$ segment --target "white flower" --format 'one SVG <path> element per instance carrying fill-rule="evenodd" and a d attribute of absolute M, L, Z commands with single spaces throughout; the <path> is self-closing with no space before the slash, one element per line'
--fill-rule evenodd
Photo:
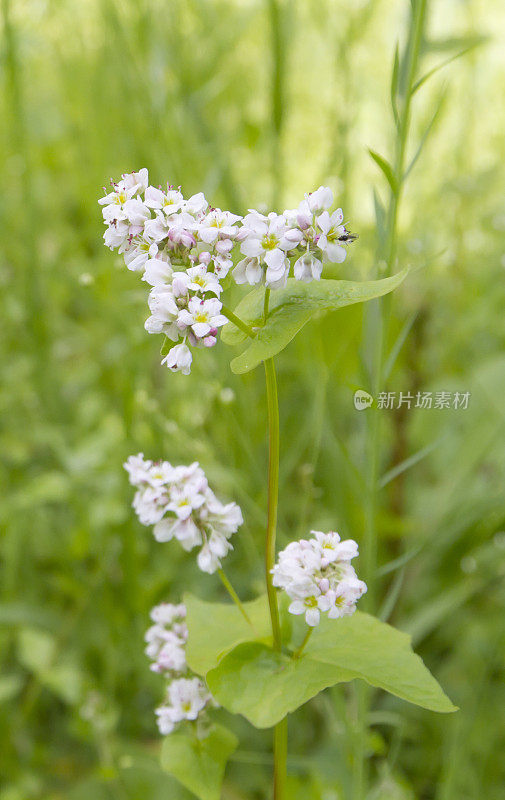
<path fill-rule="evenodd" d="M 222 287 L 218 279 L 214 273 L 208 272 L 204 264 L 200 264 L 187 269 L 187 274 L 190 280 L 187 286 L 188 289 L 196 292 L 206 293 L 204 292 L 212 292 L 218 295 L 222 292 Z"/>
<path fill-rule="evenodd" d="M 175 372 L 179 371 L 186 375 L 190 374 L 191 371 L 192 355 L 190 350 L 185 343 L 182 343 L 173 347 L 163 359 L 161 364 L 166 366 L 170 369 Z"/>
<path fill-rule="evenodd" d="M 236 503 L 222 504 L 209 487 L 205 474 L 196 461 L 192 465 L 174 467 L 167 461 L 152 462 L 144 459 L 143 453 L 128 459 L 124 466 L 130 477 L 130 481 L 138 490 L 135 495 L 133 505 L 142 524 L 154 525 L 153 532 L 155 539 L 160 542 L 167 542 L 175 538 L 187 552 L 201 546 L 197 561 L 201 570 L 211 574 L 221 567 L 221 561 L 232 548 L 229 540 L 243 523 L 242 511 Z"/>
<path fill-rule="evenodd" d="M 136 198 L 132 198 L 127 200 L 123 207 L 123 212 L 130 223 L 133 226 L 143 227 L 147 219 L 150 219 L 150 211 L 140 199 Z"/>
<path fill-rule="evenodd" d="M 320 621 L 320 611 L 319 604 L 322 598 L 319 590 L 315 586 L 316 590 L 301 599 L 297 599 L 292 602 L 288 609 L 289 613 L 296 615 L 304 614 L 307 624 L 311 626 L 317 626 Z"/>
<path fill-rule="evenodd" d="M 163 625 L 172 625 L 172 623 L 185 619 L 187 612 L 185 604 L 173 604 L 164 602 L 152 608 L 150 615 L 153 622 Z"/>
<path fill-rule="evenodd" d="M 149 259 L 154 259 L 158 251 L 158 247 L 156 243 L 149 240 L 142 236 L 139 236 L 132 240 L 130 248 L 126 251 L 124 256 L 127 267 L 132 271 L 140 271 L 144 269 Z"/>
<path fill-rule="evenodd" d="M 195 677 L 190 679 L 186 678 L 182 678 L 175 680 L 169 685 L 168 694 L 168 700 L 172 709 L 171 720 L 175 723 L 185 720 L 195 720 L 211 699 L 210 694 L 200 679 Z"/>
<path fill-rule="evenodd" d="M 146 188 L 145 197 L 145 205 L 156 210 L 162 210 L 167 216 L 177 212 L 183 208 L 184 204 L 184 199 L 180 190 L 176 190 L 171 188 L 166 192 L 154 187 L 150 186 Z"/>
<path fill-rule="evenodd" d="M 130 456 L 123 465 L 129 475 L 130 483 L 136 487 L 148 482 L 149 476 L 149 472 L 153 462 L 149 460 L 144 459 L 143 453 L 140 453 L 136 456 Z"/>
<path fill-rule="evenodd" d="M 176 323 L 179 313 L 179 308 L 176 302 L 171 286 L 165 285 L 155 285 L 149 295 L 148 302 L 151 312 L 151 316 L 145 321 L 145 329 L 150 333 L 159 333 L 163 332 L 175 342 L 179 337 L 179 332 Z"/>
<path fill-rule="evenodd" d="M 359 580 L 350 562 L 359 553 L 355 540 L 342 541 L 336 532 L 325 533 L 312 530 L 313 538 L 290 543 L 279 555 L 277 563 L 272 570 L 273 584 L 285 590 L 292 601 L 289 607 L 289 612 L 296 615 L 304 614 L 307 624 L 314 626 L 319 624 L 321 612 L 327 613 L 329 618 L 337 618 L 354 612 L 358 600 L 366 590 L 366 584 Z"/>
<path fill-rule="evenodd" d="M 226 254 L 218 253 L 212 257 L 212 261 L 214 266 L 215 273 L 219 279 L 224 279 L 233 265 L 232 259 L 228 258 Z"/>
<path fill-rule="evenodd" d="M 219 557 L 214 553 L 213 553 L 208 544 L 205 544 L 200 551 L 197 557 L 197 562 L 200 570 L 209 574 L 213 574 L 220 566 Z"/>
<path fill-rule="evenodd" d="M 147 168 L 141 168 L 138 172 L 126 173 L 122 175 L 122 187 L 128 190 L 132 190 L 135 192 L 140 192 L 148 187 L 148 172 Z"/>
<path fill-rule="evenodd" d="M 184 604 L 175 605 L 168 603 L 162 603 L 153 608 L 150 613 L 153 624 L 147 631 L 145 635 L 146 648 L 145 653 L 152 662 L 150 670 L 163 675 L 168 682 L 165 702 L 155 711 L 160 732 L 164 735 L 170 734 L 178 725 L 186 720 L 195 721 L 209 704 L 217 705 L 203 682 L 189 670 L 186 659 L 185 649 L 188 637 L 188 631 L 186 623 L 186 608 Z"/>
<path fill-rule="evenodd" d="M 330 589 L 325 596 L 322 610 L 328 611 L 328 618 L 338 618 L 344 616 L 353 614 L 356 609 L 356 602 L 367 590 L 366 583 L 351 576 L 339 583 L 334 589 Z"/>
<path fill-rule="evenodd" d="M 193 215 L 200 215 L 204 213 L 208 206 L 208 203 L 202 191 L 198 193 L 191 196 L 189 199 L 185 201 L 185 210 L 189 213 Z"/>
<path fill-rule="evenodd" d="M 183 604 L 177 605 L 162 603 L 152 609 L 150 616 L 154 623 L 147 631 L 145 635 L 146 648 L 144 653 L 152 660 L 151 671 L 172 675 L 185 672 L 187 668 L 185 653 L 185 649 L 188 633 L 185 621 L 186 609 Z"/>
<path fill-rule="evenodd" d="M 113 185 L 113 191 L 107 194 L 102 198 L 98 200 L 99 204 L 104 206 L 102 213 L 105 221 L 110 223 L 116 220 L 123 220 L 128 218 L 128 213 L 124 210 L 127 203 L 146 187 L 148 178 L 148 174 L 147 169 L 143 169 L 136 173 L 126 174 L 122 176 L 122 180 Z M 133 207 L 132 214 L 134 214 L 135 207 Z"/>
<path fill-rule="evenodd" d="M 330 532 L 326 534 L 320 531 L 310 531 L 318 542 L 321 548 L 322 558 L 322 565 L 326 566 L 330 563 L 336 561 L 350 561 L 359 555 L 357 543 L 352 539 L 341 541 L 339 534 L 335 532 Z"/>
<path fill-rule="evenodd" d="M 160 521 L 166 512 L 168 503 L 168 499 L 162 488 L 155 489 L 150 487 L 140 490 L 135 494 L 132 505 L 142 525 L 153 525 Z"/>
<path fill-rule="evenodd" d="M 299 258 L 296 261 L 293 269 L 294 277 L 298 280 L 309 282 L 313 280 L 320 280 L 323 266 L 321 261 L 315 257 L 313 253 L 307 252 Z"/>
<path fill-rule="evenodd" d="M 169 222 L 165 215 L 158 211 L 155 216 L 156 217 L 147 220 L 144 226 L 144 235 L 149 239 L 155 242 L 159 245 L 167 239 L 169 234 Z"/>
<path fill-rule="evenodd" d="M 156 257 L 148 259 L 144 266 L 145 270 L 142 279 L 154 287 L 170 283 L 173 273 L 173 269 L 169 260 Z"/>
<path fill-rule="evenodd" d="M 128 241 L 130 234 L 130 229 L 129 224 L 125 221 L 119 221 L 115 220 L 106 230 L 103 236 L 105 245 L 112 250 L 123 247 Z"/>
<path fill-rule="evenodd" d="M 166 542 L 174 538 L 179 541 L 184 550 L 189 551 L 195 547 L 201 545 L 203 540 L 201 531 L 191 516 L 184 519 L 178 518 L 174 520 L 172 517 L 165 518 L 155 524 L 153 530 L 153 535 L 158 542 Z"/>
<path fill-rule="evenodd" d="M 333 203 L 333 193 L 329 187 L 320 186 L 318 189 L 311 193 L 309 193 L 305 196 L 305 200 L 309 208 L 311 213 L 317 213 L 331 207 Z"/>
<path fill-rule="evenodd" d="M 157 489 L 164 486 L 173 480 L 174 468 L 167 462 L 162 461 L 158 462 L 153 462 L 147 471 L 146 480 L 154 489 Z"/>
<path fill-rule="evenodd" d="M 167 509 L 171 511 L 181 520 L 185 520 L 191 515 L 193 511 L 201 507 L 205 501 L 205 496 L 201 493 L 190 483 L 184 484 L 175 484 L 170 487 L 170 503 Z"/>
<path fill-rule="evenodd" d="M 267 286 L 280 286 L 286 278 L 289 270 L 289 262 L 286 256 L 286 252 L 294 249 L 302 238 L 302 233 L 293 229 L 289 229 L 284 216 L 271 212 L 267 217 L 255 211 L 251 211 L 243 220 L 242 240 L 240 247 L 242 253 L 249 258 L 256 258 L 267 266 L 265 279 Z"/>
<path fill-rule="evenodd" d="M 171 633 L 158 652 L 156 661 L 151 666 L 151 670 L 160 673 L 172 672 L 179 673 L 184 672 L 186 665 L 186 660 L 184 648 L 184 643 L 175 633 Z"/>
<path fill-rule="evenodd" d="M 237 264 L 233 271 L 233 276 L 237 284 L 243 284 L 247 282 L 252 286 L 261 282 L 264 276 L 264 271 L 260 263 L 259 257 L 246 257 L 237 263 Z"/>
<path fill-rule="evenodd" d="M 168 234 L 170 241 L 185 248 L 192 248 L 196 243 L 195 232 L 197 227 L 194 218 L 191 214 L 184 212 L 174 214 L 167 218 L 168 230 Z"/>
<path fill-rule="evenodd" d="M 343 220 L 343 214 L 341 209 L 337 209 L 331 216 L 325 211 L 317 217 L 317 225 L 322 232 L 317 239 L 317 246 L 321 249 L 327 260 L 333 263 L 341 263 L 346 259 L 347 252 L 340 242 L 340 237 L 345 236 L 347 232 L 345 228 L 342 224 Z"/>
<path fill-rule="evenodd" d="M 227 318 L 220 314 L 222 304 L 217 298 L 203 299 L 196 297 L 192 297 L 188 304 L 188 310 L 184 309 L 180 311 L 178 319 L 178 325 L 183 330 L 189 327 L 197 339 L 202 339 L 219 327 L 227 323 Z"/>
<path fill-rule="evenodd" d="M 242 217 L 216 208 L 207 213 L 199 222 L 198 229 L 198 233 L 201 240 L 207 244 L 215 243 L 219 238 L 224 239 L 231 239 L 235 237 L 238 231 L 236 224 Z"/>

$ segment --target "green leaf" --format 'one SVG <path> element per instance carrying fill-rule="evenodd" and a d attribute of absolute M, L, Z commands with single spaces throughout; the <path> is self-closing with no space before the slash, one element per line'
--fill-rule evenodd
<path fill-rule="evenodd" d="M 186 650 L 187 663 L 193 671 L 202 676 L 218 664 L 221 658 L 238 644 L 255 639 L 270 642 L 271 638 L 271 624 L 268 609 L 268 602 L 266 594 L 243 604 L 252 624 L 248 624 L 235 604 L 227 603 L 214 603 L 204 601 L 188 593 L 184 598 L 187 610 L 188 640 Z"/>
<path fill-rule="evenodd" d="M 206 680 L 212 694 L 229 711 L 242 714 L 255 726 L 261 728 L 273 726 L 285 716 L 329 686 L 359 677 L 372 685 L 427 709 L 445 713 L 456 710 L 421 660 L 412 650 L 409 636 L 366 614 L 358 612 L 352 616 L 338 620 L 324 619 L 314 632 L 301 658 L 294 659 L 285 654 L 276 653 L 270 646 L 257 642 L 241 644 L 224 657 L 217 667 L 207 673 Z"/>
<path fill-rule="evenodd" d="M 397 100 L 399 89 L 400 58 L 398 42 L 395 49 L 395 51 L 390 90 L 390 97 L 391 105 L 395 122 L 398 125 L 399 116 L 398 118 Z"/>
<path fill-rule="evenodd" d="M 488 42 L 491 37 L 478 33 L 461 36 L 450 37 L 443 39 L 425 39 L 422 44 L 422 49 L 424 53 L 439 53 L 448 52 L 452 50 L 460 50 L 465 52 Z"/>
<path fill-rule="evenodd" d="M 373 193 L 374 206 L 379 242 L 380 240 L 381 245 L 386 241 L 386 211 L 374 186 Z"/>
<path fill-rule="evenodd" d="M 441 96 L 430 121 L 420 141 L 417 149 L 409 165 L 404 174 L 403 178 L 404 182 L 408 178 L 420 155 L 429 136 L 445 100 L 445 92 Z"/>
<path fill-rule="evenodd" d="M 385 176 L 394 194 L 396 194 L 398 190 L 398 181 L 389 162 L 373 150 L 369 149 L 369 154 L 379 167 Z"/>
<path fill-rule="evenodd" d="M 238 744 L 237 737 L 221 725 L 213 725 L 205 738 L 198 738 L 196 733 L 190 734 L 178 731 L 167 736 L 163 742 L 161 754 L 161 765 L 164 770 L 197 796 L 201 800 L 220 800 L 222 783 L 226 764 L 230 756 L 235 750 Z"/>
<path fill-rule="evenodd" d="M 267 645 L 257 642 L 248 642 L 238 646 L 227 655 L 218 666 L 207 674 L 206 681 L 213 696 L 230 712 L 242 714 L 257 728 L 269 728 L 319 693 L 323 689 L 343 681 L 350 681 L 355 675 L 330 664 L 322 664 L 304 655 L 298 660 L 277 652 Z"/>
<path fill-rule="evenodd" d="M 408 270 L 404 270 L 395 275 L 381 280 L 360 282 L 324 279 L 316 282 L 303 283 L 294 279 L 288 279 L 286 287 L 271 293 L 270 302 L 270 313 L 266 325 L 258 330 L 257 336 L 251 340 L 246 350 L 232 361 L 231 368 L 234 373 L 241 374 L 250 371 L 262 361 L 277 354 L 285 348 L 303 326 L 318 312 L 327 312 L 352 304 L 363 302 L 384 295 L 399 286 L 407 275 Z M 264 289 L 258 288 L 249 293 L 239 304 L 236 310 L 237 315 L 251 326 L 258 326 L 262 321 Z M 229 328 L 230 322 L 224 329 L 226 333 L 224 341 L 228 343 L 243 341 L 244 334 L 237 335 L 235 326 Z"/>

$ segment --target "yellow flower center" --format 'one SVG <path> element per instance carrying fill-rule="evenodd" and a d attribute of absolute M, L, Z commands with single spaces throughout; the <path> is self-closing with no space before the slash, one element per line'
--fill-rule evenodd
<path fill-rule="evenodd" d="M 278 240 L 276 236 L 272 234 L 266 234 L 262 240 L 262 245 L 263 249 L 268 250 L 272 250 L 276 248 L 278 244 Z"/>

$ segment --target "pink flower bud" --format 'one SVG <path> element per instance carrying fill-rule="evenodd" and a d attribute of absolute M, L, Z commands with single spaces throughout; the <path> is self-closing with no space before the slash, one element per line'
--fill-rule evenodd
<path fill-rule="evenodd" d="M 218 253 L 222 254 L 226 254 L 231 250 L 233 246 L 233 242 L 229 239 L 223 239 L 216 242 L 215 248 Z"/>

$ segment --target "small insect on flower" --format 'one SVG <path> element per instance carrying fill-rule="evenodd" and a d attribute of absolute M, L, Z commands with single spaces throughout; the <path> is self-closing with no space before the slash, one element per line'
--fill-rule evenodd
<path fill-rule="evenodd" d="M 336 618 L 355 613 L 357 600 L 367 591 L 366 584 L 358 578 L 350 561 L 358 555 L 358 544 L 352 539 L 342 541 L 336 532 L 325 533 L 318 531 L 311 531 L 313 538 L 290 543 L 278 556 L 278 561 L 272 570 L 274 586 L 284 589 L 292 601 L 288 610 L 295 615 L 304 615 L 308 626 L 318 626 L 322 613 L 327 613 L 329 618 Z"/>

